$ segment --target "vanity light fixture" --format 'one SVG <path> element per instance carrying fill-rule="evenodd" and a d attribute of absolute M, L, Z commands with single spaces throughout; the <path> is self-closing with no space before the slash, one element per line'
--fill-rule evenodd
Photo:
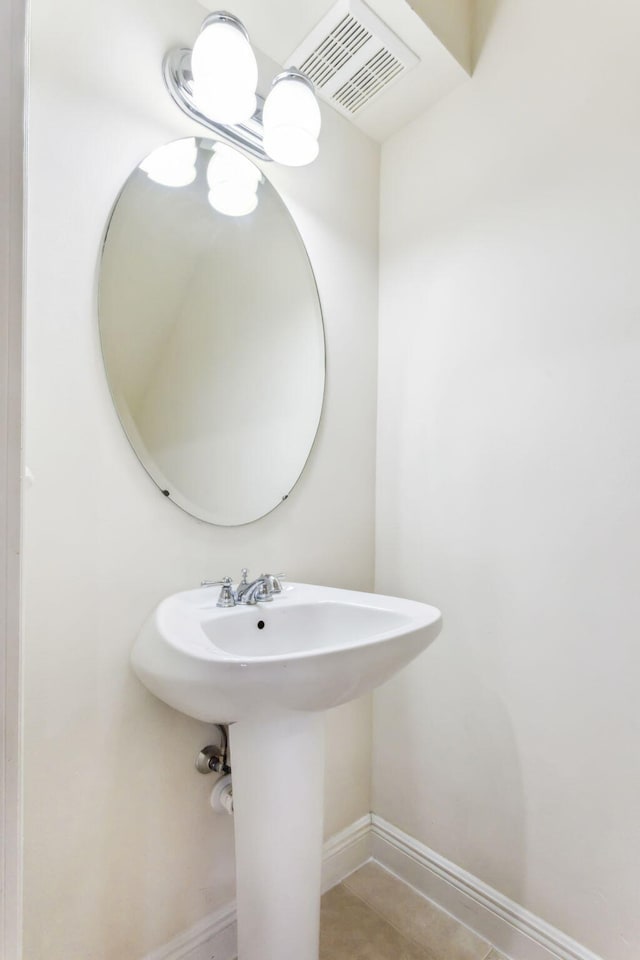
<path fill-rule="evenodd" d="M 276 75 L 266 101 L 256 92 L 258 69 L 245 27 L 237 17 L 223 10 L 206 16 L 193 48 L 176 48 L 165 56 L 163 67 L 165 83 L 174 101 L 188 116 L 210 129 L 221 139 L 263 161 L 275 160 L 284 165 L 299 166 L 312 162 L 317 156 L 321 117 L 312 82 L 294 67 Z"/>

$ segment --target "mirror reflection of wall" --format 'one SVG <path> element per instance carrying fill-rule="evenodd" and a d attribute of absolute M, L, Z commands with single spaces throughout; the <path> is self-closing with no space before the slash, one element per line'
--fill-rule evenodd
<path fill-rule="evenodd" d="M 112 395 L 126 433 L 147 471 L 176 504 L 202 519 L 225 526 L 249 522 L 272 510 L 291 490 L 305 465 L 318 427 L 324 388 L 325 361 L 322 317 L 313 273 L 301 237 L 275 188 L 258 172 L 256 209 L 241 216 L 227 216 L 212 207 L 207 173 L 215 143 L 201 139 L 197 144 L 195 179 L 179 187 L 162 186 L 140 167 L 128 179 L 112 213 L 104 247 L 100 274 L 99 313 L 103 352 Z"/>

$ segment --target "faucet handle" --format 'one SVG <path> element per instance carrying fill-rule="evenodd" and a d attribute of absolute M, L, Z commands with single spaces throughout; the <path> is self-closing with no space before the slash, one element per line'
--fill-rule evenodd
<path fill-rule="evenodd" d="M 232 578 L 228 577 L 225 577 L 219 580 L 202 580 L 200 585 L 201 587 L 224 586 L 230 586 L 232 583 Z"/>
<path fill-rule="evenodd" d="M 222 586 L 216 605 L 217 607 L 235 607 L 236 601 L 233 590 L 231 577 L 225 577 L 221 580 L 214 581 L 206 580 L 201 581 L 201 587 Z"/>
<path fill-rule="evenodd" d="M 270 591 L 272 593 L 282 593 L 282 587 L 281 580 L 285 578 L 285 573 L 271 574 L 265 573 L 261 574 L 261 578 L 268 582 Z"/>

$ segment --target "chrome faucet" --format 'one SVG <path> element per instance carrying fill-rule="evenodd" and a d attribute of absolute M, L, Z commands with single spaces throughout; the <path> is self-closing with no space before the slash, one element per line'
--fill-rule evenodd
<path fill-rule="evenodd" d="M 237 603 L 254 605 L 259 602 L 271 602 L 273 598 L 268 582 L 264 577 L 260 577 L 248 584 L 242 593 L 237 593 Z"/>
<path fill-rule="evenodd" d="M 264 574 L 249 583 L 248 579 L 248 568 L 243 568 L 241 572 L 242 578 L 235 591 L 230 577 L 226 577 L 221 580 L 215 581 L 202 580 L 201 586 L 222 586 L 216 605 L 220 607 L 231 607 L 237 604 L 250 605 L 271 601 L 274 595 L 282 592 L 281 578 L 285 575 Z"/>
<path fill-rule="evenodd" d="M 236 603 L 249 604 L 253 605 L 259 602 L 267 602 L 273 599 L 273 592 L 269 575 L 262 575 L 249 583 L 247 578 L 248 572 L 247 568 L 243 568 L 241 572 L 242 574 L 242 579 L 236 590 Z"/>

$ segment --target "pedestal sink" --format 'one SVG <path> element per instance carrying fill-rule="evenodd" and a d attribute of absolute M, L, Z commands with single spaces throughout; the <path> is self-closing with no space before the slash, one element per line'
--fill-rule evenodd
<path fill-rule="evenodd" d="M 143 627 L 132 651 L 132 666 L 145 686 L 165 703 L 194 718 L 213 723 L 230 723 L 235 829 L 239 960 L 318 960 L 324 752 L 322 712 L 360 696 L 384 682 L 423 651 L 436 637 L 441 627 L 441 613 L 432 606 L 403 599 L 303 584 L 291 584 L 271 602 L 225 608 L 216 607 L 217 592 L 207 587 L 177 594 L 163 600 Z"/>

